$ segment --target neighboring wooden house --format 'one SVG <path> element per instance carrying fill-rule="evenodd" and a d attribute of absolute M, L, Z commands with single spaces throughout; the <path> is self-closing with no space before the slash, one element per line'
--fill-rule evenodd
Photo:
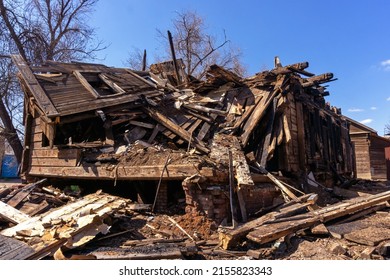
<path fill-rule="evenodd" d="M 12 59 L 20 71 L 19 76 L 26 97 L 25 148 L 22 165 L 22 173 L 26 178 L 45 177 L 111 181 L 115 185 L 122 182 L 149 181 L 149 185 L 137 185 L 137 192 L 152 190 L 155 194 L 145 198 L 149 203 L 170 195 L 166 188 L 168 180 L 183 183 L 187 204 L 205 212 L 211 217 L 223 219 L 229 209 L 229 198 L 225 192 L 232 186 L 237 194 L 242 218 L 246 216 L 245 210 L 256 211 L 272 202 L 271 194 L 275 188 L 253 188 L 257 181 L 265 182 L 264 176 L 258 175 L 258 165 L 294 178 L 313 172 L 317 179 L 327 180 L 337 174 L 349 175 L 353 171 L 352 152 L 347 123 L 336 110 L 325 103 L 324 97 L 328 94 L 320 84 L 332 80 L 333 74 L 315 75 L 303 70 L 308 67 L 308 63 L 299 63 L 262 72 L 245 79 L 215 65 L 208 70 L 206 81 L 198 81 L 192 77 L 182 78 L 183 73 L 159 73 L 159 71 L 174 71 L 168 62 L 150 69 L 154 72 L 143 72 L 84 63 L 64 63 L 49 61 L 40 66 L 30 66 L 16 54 Z M 233 182 L 230 174 L 234 174 Z"/>
<path fill-rule="evenodd" d="M 388 166 L 385 154 L 385 149 L 390 146 L 390 139 L 379 136 L 375 130 L 352 119 L 345 117 L 350 123 L 350 132 L 351 140 L 354 146 L 355 160 L 355 167 L 356 177 L 359 178 L 373 180 L 386 180 L 390 179 L 388 175 Z"/>

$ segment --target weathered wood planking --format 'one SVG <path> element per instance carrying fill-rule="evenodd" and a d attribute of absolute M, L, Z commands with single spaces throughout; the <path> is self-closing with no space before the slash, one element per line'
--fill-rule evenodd
<path fill-rule="evenodd" d="M 5 203 L 1 201 L 0 202 L 0 218 L 3 220 L 17 224 L 24 222 L 30 219 L 30 217 L 26 214 Z"/>
<path fill-rule="evenodd" d="M 16 239 L 0 235 L 0 260 L 22 260 L 26 259 L 35 252 L 34 251 L 34 250 L 24 242 L 16 240 Z"/>
<path fill-rule="evenodd" d="M 85 166 L 72 167 L 36 166 L 32 166 L 28 173 L 32 176 L 43 177 L 61 177 L 87 179 L 99 179 L 108 180 L 117 178 L 119 180 L 123 179 L 130 180 L 159 180 L 161 176 L 164 166 L 120 166 L 112 171 L 108 170 L 104 167 L 99 167 L 92 165 L 83 165 Z M 212 168 L 205 168 L 199 169 L 199 167 L 195 165 L 168 165 L 167 168 L 168 172 L 164 172 L 163 177 L 164 180 L 181 180 L 198 173 L 208 178 L 214 178 L 215 174 Z"/>
<path fill-rule="evenodd" d="M 31 160 L 31 167 L 42 167 L 46 166 L 51 167 L 49 166 L 58 167 L 74 167 L 76 166 L 78 161 L 77 158 L 69 159 L 61 159 L 49 157 L 32 157 Z"/>
<path fill-rule="evenodd" d="M 38 104 L 44 112 L 48 115 L 53 116 L 57 116 L 58 112 L 55 107 L 42 88 L 39 84 L 31 70 L 28 65 L 24 60 L 21 55 L 11 55 L 11 58 L 15 64 L 18 68 L 22 76 L 27 87 L 36 100 Z"/>

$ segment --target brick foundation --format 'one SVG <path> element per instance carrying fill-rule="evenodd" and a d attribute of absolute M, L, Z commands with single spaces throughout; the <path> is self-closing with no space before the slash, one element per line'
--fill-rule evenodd
<path fill-rule="evenodd" d="M 226 185 L 208 186 L 206 181 L 202 178 L 199 177 L 195 178 L 188 178 L 182 182 L 186 198 L 186 213 L 197 212 L 202 213 L 219 224 L 226 218 L 230 221 L 231 217 L 229 194 L 229 187 Z M 265 183 L 246 189 L 243 193 L 246 209 L 249 216 L 263 208 L 273 205 L 274 199 L 280 196 L 280 192 L 272 185 Z"/>

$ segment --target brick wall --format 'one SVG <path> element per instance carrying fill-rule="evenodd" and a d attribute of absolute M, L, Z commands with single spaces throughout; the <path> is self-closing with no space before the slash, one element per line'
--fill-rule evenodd
<path fill-rule="evenodd" d="M 194 212 L 198 212 L 202 213 L 219 224 L 226 218 L 227 220 L 231 220 L 231 216 L 229 196 L 229 189 L 227 185 L 213 186 L 208 186 L 206 181 L 197 181 L 198 177 L 196 180 L 187 179 L 183 181 L 183 187 L 186 198 L 186 213 Z M 271 184 L 263 183 L 247 189 L 243 193 L 244 198 L 248 215 L 254 214 L 261 209 L 273 205 L 274 199 L 280 196 L 280 192 Z"/>

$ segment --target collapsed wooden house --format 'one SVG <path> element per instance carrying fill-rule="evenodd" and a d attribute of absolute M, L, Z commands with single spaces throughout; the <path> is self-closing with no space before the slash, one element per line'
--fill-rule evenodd
<path fill-rule="evenodd" d="M 64 63 L 49 61 L 40 66 L 30 66 L 17 54 L 12 59 L 20 71 L 19 76 L 25 95 L 25 147 L 21 173 L 28 180 L 41 177 L 86 180 L 107 180 L 115 184 L 144 181 L 150 184 L 137 184 L 138 199 L 164 206 L 172 192 L 168 189 L 175 185 L 183 186 L 188 211 L 202 211 L 219 222 L 235 211 L 230 205 L 236 200 L 238 215 L 243 221 L 250 214 L 272 203 L 275 195 L 279 193 L 271 182 L 272 174 L 260 174 L 263 168 L 306 182 L 306 175 L 312 172 L 316 180 L 327 183 L 340 175 L 351 175 L 353 170 L 352 153 L 348 123 L 341 115 L 339 110 L 326 104 L 324 98 L 328 93 L 321 84 L 331 81 L 334 76 L 330 73 L 317 76 L 306 71 L 308 63 L 299 63 L 262 72 L 248 78 L 242 78 L 216 65 L 209 68 L 205 82 L 186 76 L 180 63 L 167 62 L 151 66 L 151 72 L 145 72 L 86 63 Z"/>

